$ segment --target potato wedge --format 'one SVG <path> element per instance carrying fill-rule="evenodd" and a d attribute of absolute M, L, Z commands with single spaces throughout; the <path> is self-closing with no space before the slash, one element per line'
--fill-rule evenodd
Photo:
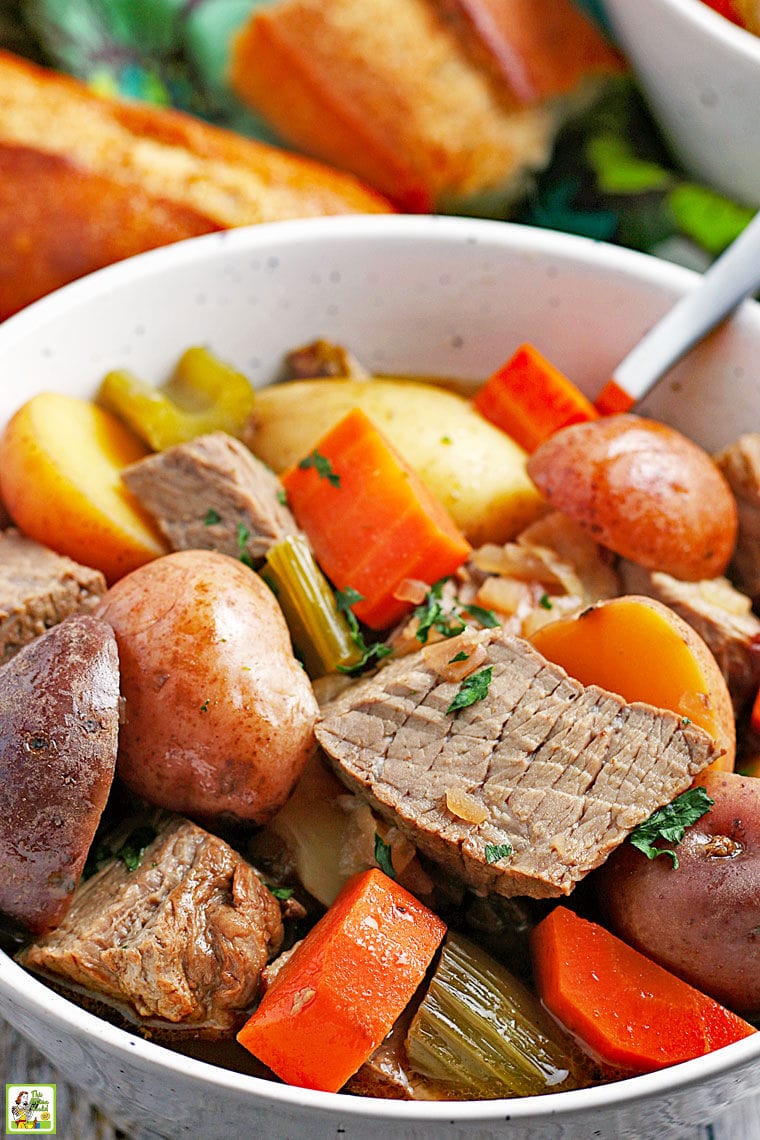
<path fill-rule="evenodd" d="M 309 454 L 318 440 L 353 407 L 361 408 L 410 464 L 446 508 L 472 545 L 507 541 L 546 510 L 544 502 L 526 472 L 524 451 L 500 430 L 488 423 L 465 397 L 430 384 L 382 377 L 373 380 L 329 379 L 294 381 L 259 390 L 254 411 L 243 438 L 252 451 L 278 473 Z"/>

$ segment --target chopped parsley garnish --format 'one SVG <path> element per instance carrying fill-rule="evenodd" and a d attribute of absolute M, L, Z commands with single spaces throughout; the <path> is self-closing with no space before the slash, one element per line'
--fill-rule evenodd
<path fill-rule="evenodd" d="M 463 650 L 460 650 L 454 657 L 450 659 L 448 663 L 451 664 L 467 660 L 470 655 Z"/>
<path fill-rule="evenodd" d="M 462 605 L 462 610 L 476 619 L 484 628 L 495 628 L 500 624 L 497 617 L 493 611 L 474 604 Z"/>
<path fill-rule="evenodd" d="M 221 517 L 217 511 L 213 508 L 209 508 L 204 518 L 204 525 L 209 526 L 215 525 L 221 522 Z"/>
<path fill-rule="evenodd" d="M 300 461 L 298 465 L 300 469 L 306 469 L 313 468 L 320 478 L 326 478 L 330 484 L 336 488 L 340 486 L 340 477 L 333 469 L 330 460 L 315 449 L 311 454 Z"/>
<path fill-rule="evenodd" d="M 501 844 L 487 844 L 485 848 L 485 856 L 487 864 L 493 864 L 503 859 L 507 859 L 511 857 L 513 853 L 513 848 L 508 842 Z"/>
<path fill-rule="evenodd" d="M 674 869 L 679 865 L 675 851 L 670 848 L 660 847 L 654 845 L 657 840 L 663 840 L 677 845 L 683 839 L 686 829 L 710 810 L 714 802 L 701 785 L 689 789 L 670 803 L 655 811 L 649 818 L 634 829 L 628 837 L 631 843 L 651 860 L 661 855 L 670 856 Z"/>
<path fill-rule="evenodd" d="M 276 495 L 277 501 L 282 505 L 287 507 L 288 503 L 287 494 L 284 488 L 278 488 Z"/>
<path fill-rule="evenodd" d="M 547 610 L 551 610 L 553 607 L 552 602 L 548 594 L 544 592 L 541 596 L 539 600 L 539 604 L 543 609 Z"/>
<path fill-rule="evenodd" d="M 209 708 L 209 697 L 199 706 L 199 711 L 203 713 L 207 712 Z"/>
<path fill-rule="evenodd" d="M 115 857 L 121 859 L 129 872 L 134 871 L 141 863 L 145 850 L 155 839 L 157 835 L 155 828 L 148 826 L 144 826 L 133 831 L 119 850 L 114 853 Z"/>
<path fill-rule="evenodd" d="M 445 637 L 453 637 L 464 631 L 465 625 L 458 617 L 445 611 L 440 602 L 443 586 L 448 579 L 444 578 L 432 585 L 426 594 L 424 601 L 412 612 L 418 623 L 415 636 L 422 644 L 426 643 L 431 629 L 435 629 Z"/>
<path fill-rule="evenodd" d="M 280 901 L 286 901 L 291 898 L 294 892 L 293 888 L 279 887 L 267 884 L 267 888 L 274 897 Z"/>
<path fill-rule="evenodd" d="M 454 698 L 445 712 L 452 713 L 469 706 L 483 699 L 487 696 L 492 679 L 493 666 L 489 666 L 477 672 L 471 674 L 462 681 Z"/>
<path fill-rule="evenodd" d="M 351 607 L 364 599 L 363 595 L 348 585 L 343 591 L 337 591 L 335 597 L 337 608 L 346 618 L 349 628 L 351 639 L 361 654 L 360 660 L 351 665 L 337 665 L 338 671 L 348 674 L 353 674 L 361 670 L 370 662 L 374 660 L 379 660 L 393 652 L 392 648 L 383 642 L 378 642 L 367 645 L 360 627 L 359 622 Z"/>
<path fill-rule="evenodd" d="M 244 523 L 239 521 L 236 528 L 238 548 L 240 561 L 250 568 L 254 567 L 253 559 L 246 548 L 247 542 L 251 535 L 250 529 Z"/>
<path fill-rule="evenodd" d="M 396 875 L 392 861 L 390 845 L 385 842 L 380 835 L 376 831 L 374 843 L 374 857 L 380 869 L 390 878 L 395 879 Z"/>

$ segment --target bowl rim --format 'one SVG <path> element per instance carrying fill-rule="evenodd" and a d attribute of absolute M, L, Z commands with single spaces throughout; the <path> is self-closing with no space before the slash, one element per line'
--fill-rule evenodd
<path fill-rule="evenodd" d="M 682 19 L 695 25 L 704 35 L 720 40 L 725 47 L 739 53 L 749 61 L 760 63 L 760 36 L 726 18 L 702 0 L 659 0 L 660 5 L 679 15 Z"/>
<path fill-rule="evenodd" d="M 687 1088 L 760 1057 L 760 1033 L 704 1056 L 659 1071 L 589 1088 L 524 1098 L 446 1102 L 380 1100 L 298 1088 L 217 1066 L 158 1045 L 99 1017 L 52 990 L 0 950 L 0 994 L 6 994 L 10 1004 L 56 1026 L 60 1032 L 97 1042 L 129 1065 L 135 1063 L 259 1101 L 355 1119 L 364 1118 L 398 1124 L 479 1123 L 566 1116 L 627 1105 Z M 653 286 L 677 296 L 697 284 L 698 273 L 640 252 L 574 235 L 506 222 L 458 217 L 394 215 L 351 215 L 267 223 L 201 236 L 141 254 L 91 274 L 30 305 L 0 326 L 0 368 L 3 353 L 53 319 L 125 284 L 154 277 L 165 270 L 222 258 L 231 250 L 248 254 L 277 242 L 279 246 L 315 242 L 398 241 L 407 249 L 410 242 L 451 242 L 503 247 L 516 253 L 528 253 L 606 270 L 645 287 Z M 743 307 L 760 331 L 760 306 L 749 300 Z M 662 0 L 680 8 L 697 0 Z"/>

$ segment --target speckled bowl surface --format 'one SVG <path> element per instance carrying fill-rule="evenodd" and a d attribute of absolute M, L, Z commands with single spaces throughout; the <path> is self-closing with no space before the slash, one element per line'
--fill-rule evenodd
<path fill-rule="evenodd" d="M 751 206 L 760 206 L 760 38 L 732 23 L 699 0 L 601 0 L 619 44 L 634 69 L 653 114 L 686 170 L 725 194 Z"/>
<path fill-rule="evenodd" d="M 163 380 L 183 348 L 203 342 L 263 385 L 276 375 L 284 351 L 320 335 L 345 343 L 372 370 L 483 378 L 528 339 L 593 395 L 601 389 L 612 368 L 641 335 L 697 279 L 686 270 L 634 253 L 566 236 L 493 222 L 429 217 L 356 217 L 265 225 L 196 239 L 111 267 L 36 304 L 0 327 L 0 422 L 35 391 L 48 390 L 90 395 L 107 369 L 125 366 L 157 384 Z M 292 1089 L 182 1056 L 110 1025 L 52 992 L 0 953 L 0 1013 L 133 1133 L 211 1139 L 240 1135 L 285 1138 L 360 1137 L 563 1138 L 675 1138 L 738 1099 L 760 1091 L 760 1035 L 688 1064 L 605 1087 L 522 1100 L 436 1104 L 377 1101 Z M 649 401 L 646 411 L 676 424 L 712 449 L 760 424 L 760 386 L 756 381 L 760 347 L 760 307 L 751 303 L 670 373 Z"/>

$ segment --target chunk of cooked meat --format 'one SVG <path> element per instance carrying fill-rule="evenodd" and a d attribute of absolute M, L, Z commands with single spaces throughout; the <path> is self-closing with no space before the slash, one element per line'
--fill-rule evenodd
<path fill-rule="evenodd" d="M 321 377 L 338 377 L 369 378 L 369 373 L 352 354 L 349 349 L 321 338 L 287 352 L 285 359 L 285 379 L 307 379 Z"/>
<path fill-rule="evenodd" d="M 110 626 L 89 614 L 74 614 L 31 642 L 0 669 L 0 911 L 37 934 L 54 927 L 67 911 L 109 794 L 115 770 L 118 738 L 119 699 L 119 669 L 116 642 Z"/>
<path fill-rule="evenodd" d="M 0 662 L 5 662 L 22 647 L 71 614 L 93 610 L 107 587 L 101 571 L 84 566 L 28 538 L 15 529 L 11 528 L 0 532 Z"/>
<path fill-rule="evenodd" d="M 253 867 L 222 840 L 181 817 L 170 817 L 144 852 L 138 867 L 131 872 L 121 860 L 112 861 L 79 886 L 65 921 L 55 931 L 24 949 L 18 957 L 23 965 L 131 1013 L 132 1018 L 163 1022 L 207 1036 L 229 1036 L 241 1024 L 255 997 L 262 969 L 281 945 L 283 933 L 279 904 L 259 879 Z"/>
<path fill-rule="evenodd" d="M 717 747 L 707 734 L 679 716 L 641 703 L 631 704 L 595 686 L 583 686 L 541 656 L 527 642 L 495 629 L 469 632 L 384 666 L 375 676 L 361 680 L 323 708 L 316 735 L 339 777 L 406 833 L 419 850 L 479 891 L 538 897 L 566 895 L 652 812 L 689 787 L 695 775 L 717 757 Z M 486 695 L 456 712 L 448 711 L 460 686 L 446 677 L 450 660 L 465 651 L 476 661 L 480 647 L 486 651 L 476 670 L 493 670 Z M 462 793 L 481 813 L 481 823 L 471 811 L 466 819 L 450 810 L 457 796 Z"/>
<path fill-rule="evenodd" d="M 760 684 L 760 621 L 752 611 L 750 599 L 739 591 L 725 578 L 686 582 L 659 571 L 651 571 L 632 563 L 622 562 L 619 569 L 626 591 L 655 598 L 671 608 L 701 636 L 715 657 L 728 686 L 735 712 L 740 713 L 749 700 L 754 698 Z"/>
<path fill-rule="evenodd" d="M 283 488 L 277 476 L 234 437 L 220 431 L 213 432 L 147 457 L 126 468 L 122 473 L 123 481 L 157 523 L 173 550 L 214 549 L 235 558 L 246 555 L 254 562 L 260 562 L 276 542 L 287 535 L 300 533 L 294 518 L 283 500 Z"/>
<path fill-rule="evenodd" d="M 738 533 L 736 546 L 729 570 L 730 576 L 736 585 L 756 603 L 760 601 L 760 433 L 748 433 L 741 436 L 716 456 L 715 460 L 734 493 L 738 509 Z"/>

